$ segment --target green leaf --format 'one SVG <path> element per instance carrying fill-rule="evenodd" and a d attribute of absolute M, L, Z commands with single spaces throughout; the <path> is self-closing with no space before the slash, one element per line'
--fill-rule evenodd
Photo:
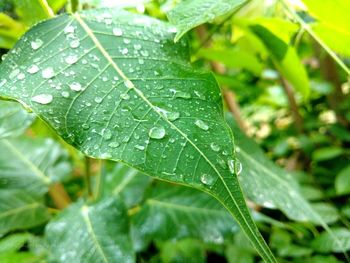
<path fill-rule="evenodd" d="M 21 137 L 14 139 L 6 139 L 0 140 L 0 148 L 7 154 L 0 154 L 0 190 L 9 189 L 22 189 L 33 195 L 42 195 L 47 192 L 50 184 L 61 180 L 67 176 L 71 170 L 70 164 L 67 160 L 69 155 L 63 150 L 59 144 L 50 139 L 37 139 Z"/>
<path fill-rule="evenodd" d="M 18 250 L 28 241 L 31 236 L 29 233 L 16 233 L 18 234 L 13 234 L 4 238 L 0 240 L 0 254 L 6 252 L 14 252 Z"/>
<path fill-rule="evenodd" d="M 268 50 L 277 68 L 286 79 L 291 83 L 295 90 L 300 92 L 303 96 L 305 100 L 310 96 L 310 86 L 308 76 L 304 66 L 301 62 L 295 49 L 295 48 L 289 45 L 276 35 L 268 29 L 260 25 L 252 25 L 248 28 L 257 35 L 264 44 L 266 49 Z"/>
<path fill-rule="evenodd" d="M 236 151 L 237 157 L 240 161 L 242 166 L 242 172 L 240 176 L 240 180 L 243 188 L 248 198 L 258 204 L 268 208 L 277 208 L 291 219 L 302 221 L 312 221 L 318 223 L 325 224 L 319 215 L 313 209 L 307 201 L 301 194 L 297 183 L 292 176 L 269 160 L 263 152 L 255 142 L 244 135 L 233 121 L 232 117 L 228 117 L 227 119 L 234 133 L 235 137 Z"/>
<path fill-rule="evenodd" d="M 0 139 L 8 137 L 12 137 L 17 136 L 23 133 L 31 124 L 34 119 L 35 115 L 27 112 L 23 109 L 19 103 L 13 102 L 4 101 L 0 101 Z"/>
<path fill-rule="evenodd" d="M 217 49 L 207 48 L 205 49 L 200 49 L 196 55 L 200 57 L 208 59 L 208 60 L 217 61 L 227 66 L 228 67 L 242 69 L 246 69 L 252 72 L 257 75 L 261 75 L 260 74 L 263 69 L 263 66 L 255 56 L 243 50 L 235 49 Z"/>
<path fill-rule="evenodd" d="M 214 77 L 208 73 L 194 70 L 189 64 L 188 47 L 185 41 L 174 44 L 171 26 L 157 20 L 119 10 L 94 10 L 72 15 L 64 15 L 37 25 L 29 31 L 8 55 L 0 67 L 0 75 L 5 77 L 1 89 L 2 96 L 15 99 L 30 108 L 51 126 L 68 142 L 90 157 L 121 161 L 149 175 L 165 180 L 196 187 L 216 197 L 234 216 L 263 258 L 269 262 L 274 262 L 273 257 L 255 225 L 246 206 L 237 178 L 232 170 L 233 151 L 232 134 L 223 118 L 222 97 Z M 26 72 L 23 79 L 13 78 L 21 72 Z"/>
<path fill-rule="evenodd" d="M 1 253 L 0 256 L 0 261 L 3 263 L 11 263 L 15 262 L 18 263 L 32 263 L 41 262 L 39 258 L 37 256 L 30 252 L 10 252 L 8 253 Z"/>
<path fill-rule="evenodd" d="M 331 146 L 329 147 L 325 147 L 317 149 L 312 153 L 312 160 L 317 161 L 317 162 L 330 160 L 335 158 L 338 157 L 344 153 L 344 151 L 341 147 L 335 146 Z"/>
<path fill-rule="evenodd" d="M 153 190 L 147 198 L 145 203 L 137 214 L 132 217 L 132 225 L 133 235 L 136 242 L 136 248 L 139 249 L 143 243 L 154 240 L 159 240 L 163 241 L 170 240 L 177 240 L 185 238 L 192 238 L 201 240 L 208 243 L 221 244 L 226 240 L 231 239 L 234 232 L 238 231 L 238 226 L 233 222 L 229 213 L 213 198 L 203 193 L 193 189 L 177 186 L 172 186 L 168 184 L 159 184 L 152 188 Z"/>
<path fill-rule="evenodd" d="M 331 235 L 329 233 L 325 232 L 323 233 L 319 236 L 312 242 L 312 246 L 316 251 L 323 252 L 342 252 L 346 251 L 350 249 L 350 233 L 349 229 L 343 228 L 333 228 L 332 231 L 334 235 L 340 242 L 335 242 Z"/>
<path fill-rule="evenodd" d="M 45 222 L 49 219 L 49 215 L 46 207 L 42 203 L 40 199 L 34 198 L 30 196 L 30 194 L 22 190 L 1 190 L 0 195 L 0 234 L 5 234 L 12 230 L 27 229 L 32 227 L 37 226 Z"/>
<path fill-rule="evenodd" d="M 106 174 L 104 179 L 103 192 L 103 196 L 106 197 L 112 195 L 116 196 L 117 195 L 121 196 L 127 208 L 130 208 L 138 204 L 144 197 L 144 193 L 151 182 L 151 178 L 147 176 L 132 168 L 122 164 L 114 165 L 114 169 Z"/>
<path fill-rule="evenodd" d="M 46 228 L 46 236 L 51 248 L 51 255 L 55 262 L 72 262 L 70 263 L 81 262 L 91 263 L 98 262 L 121 262 L 130 263 L 135 261 L 135 258 L 129 233 L 129 226 L 126 208 L 119 198 L 110 197 L 92 205 L 86 205 L 79 203 L 73 205 L 66 209 L 55 219 L 48 224 Z"/>
<path fill-rule="evenodd" d="M 337 194 L 346 194 L 350 193 L 350 165 L 348 165 L 337 174 L 335 182 L 335 187 Z"/>
<path fill-rule="evenodd" d="M 43 4 L 44 0 L 11 0 L 15 6 L 15 9 L 17 14 L 25 24 L 29 26 L 48 18 L 49 16 Z"/>
<path fill-rule="evenodd" d="M 173 242 L 169 241 L 161 245 L 161 262 L 164 263 L 206 263 L 206 258 L 205 251 L 203 246 L 199 241 L 193 240 L 188 239 L 186 240 L 182 240 L 177 242 Z"/>
<path fill-rule="evenodd" d="M 213 21 L 217 17 L 229 14 L 247 2 L 246 0 L 192 0 L 190 1 L 183 1 L 179 3 L 176 7 L 167 14 L 169 21 L 175 25 L 177 29 L 177 33 L 175 37 L 175 43 L 187 32 L 193 28 L 204 23 Z"/>

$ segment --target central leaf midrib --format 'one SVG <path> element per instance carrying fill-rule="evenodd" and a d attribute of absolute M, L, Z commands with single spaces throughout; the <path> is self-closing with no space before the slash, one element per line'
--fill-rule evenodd
<path fill-rule="evenodd" d="M 77 12 L 71 15 L 73 15 L 80 25 L 89 36 L 94 43 L 98 49 L 107 60 L 111 64 L 118 74 L 122 77 L 124 81 L 130 81 L 130 84 L 132 84 L 132 88 L 139 96 L 142 99 L 149 105 L 155 113 L 156 113 L 166 122 L 172 127 L 193 146 L 206 161 L 218 175 L 231 199 L 234 203 L 237 209 L 245 223 L 245 226 L 249 228 L 251 234 L 253 235 L 261 249 L 261 251 L 265 254 L 268 259 L 271 256 L 266 252 L 264 247 L 260 244 L 261 242 L 258 237 L 255 233 L 246 219 L 246 216 L 242 212 L 239 206 L 233 196 L 225 181 L 218 170 L 217 170 L 215 166 L 199 148 L 189 139 L 185 133 L 184 133 L 176 126 L 164 117 L 161 113 L 156 110 L 154 105 L 144 96 L 143 92 L 136 88 L 133 82 L 131 82 L 130 80 L 119 67 L 111 57 L 94 34 L 90 28 L 83 20 Z M 240 224 L 239 219 L 238 222 Z"/>

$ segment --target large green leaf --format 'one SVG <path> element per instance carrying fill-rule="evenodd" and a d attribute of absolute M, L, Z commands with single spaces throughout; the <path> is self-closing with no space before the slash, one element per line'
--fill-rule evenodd
<path fill-rule="evenodd" d="M 320 235 L 312 242 L 312 246 L 316 251 L 323 252 L 343 252 L 349 250 L 350 250 L 350 233 L 349 229 L 345 228 L 336 228 L 332 229 L 334 234 L 340 241 L 340 243 L 335 242 L 333 238 L 329 233 L 325 232 Z"/>
<path fill-rule="evenodd" d="M 221 244 L 226 240 L 231 240 L 233 233 L 238 230 L 238 226 L 233 222 L 229 213 L 213 198 L 194 189 L 166 184 L 159 184 L 152 188 L 153 190 L 147 198 L 140 211 L 132 217 L 133 227 L 133 234 L 136 249 L 140 249 L 144 243 L 153 240 L 176 240 L 186 238 L 193 238 L 201 240 L 208 243 Z"/>
<path fill-rule="evenodd" d="M 72 205 L 63 212 L 55 219 L 48 224 L 46 228 L 46 236 L 51 248 L 51 258 L 57 262 L 69 262 L 73 263 L 78 262 L 94 263 L 105 262 L 121 262 L 130 263 L 135 261 L 135 257 L 129 233 L 129 226 L 126 208 L 119 198 L 110 197 L 92 205 L 86 205 L 79 203 Z"/>
<path fill-rule="evenodd" d="M 46 207 L 42 203 L 42 201 L 32 197 L 29 193 L 22 190 L 0 190 L 0 235 L 8 232 L 13 230 L 24 229 L 30 228 L 41 224 L 49 219 L 49 215 Z"/>
<path fill-rule="evenodd" d="M 59 181 L 68 175 L 71 170 L 70 162 L 67 161 L 68 157 L 67 153 L 56 143 L 50 139 L 37 139 L 21 137 L 14 139 L 6 139 L 0 140 L 0 149 L 7 154 L 0 154 L 0 192 L 4 189 L 22 189 L 34 195 L 41 195 L 47 192 L 50 184 Z"/>
<path fill-rule="evenodd" d="M 245 0 L 187 0 L 179 3 L 174 9 L 170 11 L 167 15 L 171 23 L 175 24 L 178 31 L 174 40 L 177 41 L 187 32 L 193 28 L 204 23 L 208 22 L 213 21 L 216 17 L 228 14 L 232 12 L 242 5 L 248 1 Z"/>
<path fill-rule="evenodd" d="M 318 223 L 325 224 L 321 218 L 301 194 L 297 183 L 292 176 L 269 160 L 263 152 L 255 142 L 247 137 L 241 132 L 233 121 L 229 116 L 227 119 L 234 133 L 235 137 L 236 151 L 237 157 L 240 161 L 242 166 L 242 172 L 240 176 L 240 180 L 243 188 L 248 198 L 258 204 L 268 208 L 277 208 L 282 211 L 290 218 L 294 220 L 305 221 L 311 221 Z"/>
<path fill-rule="evenodd" d="M 13 98 L 30 108 L 50 125 L 68 142 L 90 157 L 121 161 L 140 170 L 149 175 L 166 180 L 196 187 L 216 197 L 234 216 L 265 261 L 274 262 L 273 257 L 255 225 L 246 206 L 238 180 L 234 173 L 232 134 L 224 119 L 220 91 L 214 78 L 211 74 L 194 70 L 189 63 L 187 42 L 182 41 L 177 44 L 173 42 L 174 33 L 171 26 L 157 20 L 119 10 L 95 10 L 73 15 L 64 15 L 37 25 L 28 32 L 7 56 L 0 68 L 0 75 L 5 77 L 0 88 L 1 96 Z M 18 74 L 24 74 L 24 78 L 18 79 Z"/>
<path fill-rule="evenodd" d="M 33 120 L 35 116 L 27 112 L 23 108 L 19 103 L 13 102 L 4 101 L 0 101 L 0 139 L 11 136 L 17 136 L 21 134 L 29 127 Z"/>

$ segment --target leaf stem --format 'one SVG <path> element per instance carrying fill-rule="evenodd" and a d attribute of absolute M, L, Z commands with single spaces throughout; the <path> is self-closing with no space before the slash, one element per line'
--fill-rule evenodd
<path fill-rule="evenodd" d="M 306 23 L 284 0 L 280 0 L 281 3 L 286 10 L 301 26 L 307 33 L 319 43 L 322 47 L 347 74 L 350 75 L 350 70 L 346 65 L 339 57 L 322 39 L 318 37 L 318 35 L 314 33 L 309 24 Z"/>
<path fill-rule="evenodd" d="M 71 0 L 69 1 L 70 5 L 70 10 L 72 13 L 76 13 L 74 12 L 78 11 L 79 4 L 79 0 Z"/>
<path fill-rule="evenodd" d="M 85 183 L 87 191 L 87 194 L 88 198 L 94 197 L 93 196 L 93 194 L 91 182 L 91 158 L 86 156 L 85 157 Z"/>
<path fill-rule="evenodd" d="M 48 18 L 51 18 L 55 16 L 54 12 L 53 11 L 49 5 L 47 1 L 48 0 L 38 0 L 38 1 L 40 5 L 44 11 Z"/>
<path fill-rule="evenodd" d="M 63 209 L 67 207 L 71 202 L 71 200 L 64 187 L 61 183 L 58 183 L 51 185 L 48 192 L 51 198 L 55 204 L 58 209 Z"/>

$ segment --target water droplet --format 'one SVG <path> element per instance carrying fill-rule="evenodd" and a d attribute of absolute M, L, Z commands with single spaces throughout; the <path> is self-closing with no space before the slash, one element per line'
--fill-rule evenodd
<path fill-rule="evenodd" d="M 31 42 L 31 45 L 32 49 L 36 50 L 40 48 L 43 44 L 43 41 L 40 39 L 35 39 L 35 40 Z"/>
<path fill-rule="evenodd" d="M 141 58 L 139 58 L 138 61 L 139 64 L 142 65 L 144 64 L 144 60 Z"/>
<path fill-rule="evenodd" d="M 132 41 L 131 40 L 126 38 L 122 41 L 126 44 L 128 44 Z"/>
<path fill-rule="evenodd" d="M 76 55 L 70 55 L 66 57 L 65 60 L 66 63 L 71 65 L 76 63 L 78 60 L 78 56 Z"/>
<path fill-rule="evenodd" d="M 145 148 L 145 146 L 139 145 L 135 145 L 134 147 L 139 150 L 143 151 Z"/>
<path fill-rule="evenodd" d="M 135 50 L 141 50 L 142 49 L 142 45 L 140 44 L 135 44 L 134 47 Z"/>
<path fill-rule="evenodd" d="M 228 161 L 228 165 L 231 173 L 234 174 L 239 175 L 242 171 L 242 166 L 241 162 L 237 159 L 235 160 L 229 159 Z"/>
<path fill-rule="evenodd" d="M 178 112 L 168 112 L 167 111 L 166 116 L 169 121 L 173 121 L 177 120 L 180 116 L 180 113 Z"/>
<path fill-rule="evenodd" d="M 116 148 L 120 146 L 121 145 L 117 142 L 112 142 L 107 145 L 112 148 Z"/>
<path fill-rule="evenodd" d="M 210 144 L 210 146 L 213 151 L 218 152 L 220 150 L 220 146 L 216 144 L 214 142 Z"/>
<path fill-rule="evenodd" d="M 149 134 L 150 138 L 156 139 L 160 139 L 164 138 L 164 137 L 166 133 L 164 128 L 162 127 L 154 127 L 150 129 Z"/>
<path fill-rule="evenodd" d="M 70 47 L 73 48 L 78 48 L 80 45 L 80 40 L 79 39 L 75 39 L 70 42 Z"/>
<path fill-rule="evenodd" d="M 17 77 L 20 81 L 21 80 L 25 79 L 25 74 L 23 73 L 19 73 Z"/>
<path fill-rule="evenodd" d="M 234 174 L 235 170 L 235 164 L 234 160 L 230 159 L 227 161 L 227 162 L 229 169 L 232 174 Z"/>
<path fill-rule="evenodd" d="M 50 94 L 40 94 L 35 96 L 30 99 L 34 102 L 41 104 L 48 104 L 52 102 L 53 98 L 54 97 Z"/>
<path fill-rule="evenodd" d="M 206 185 L 213 185 L 214 181 L 214 177 L 208 174 L 202 174 L 200 178 L 201 182 Z"/>
<path fill-rule="evenodd" d="M 33 65 L 31 66 L 27 69 L 27 71 L 28 73 L 33 74 L 37 73 L 39 71 L 39 67 L 37 65 Z"/>
<path fill-rule="evenodd" d="M 70 25 L 65 27 L 64 32 L 65 34 L 74 33 L 75 29 L 73 26 Z"/>
<path fill-rule="evenodd" d="M 123 34 L 123 33 L 122 29 L 118 28 L 113 28 L 113 34 L 116 36 L 122 36 Z"/>
<path fill-rule="evenodd" d="M 108 153 L 102 153 L 101 155 L 101 159 L 108 159 L 112 158 L 112 154 Z"/>
<path fill-rule="evenodd" d="M 141 53 L 142 56 L 147 57 L 149 56 L 149 52 L 146 50 L 142 50 Z"/>
<path fill-rule="evenodd" d="M 83 125 L 82 123 L 82 127 L 85 131 L 86 130 L 90 128 L 89 124 L 85 123 Z"/>
<path fill-rule="evenodd" d="M 125 81 L 124 79 L 124 84 L 126 87 L 130 89 L 134 87 L 133 83 L 128 79 L 126 79 Z"/>
<path fill-rule="evenodd" d="M 62 97 L 67 98 L 71 95 L 68 93 L 70 92 L 64 91 L 61 93 Z"/>
<path fill-rule="evenodd" d="M 175 97 L 180 98 L 188 99 L 191 98 L 191 94 L 187 92 L 179 91 L 178 90 L 175 94 Z"/>
<path fill-rule="evenodd" d="M 130 95 L 126 93 L 122 93 L 120 96 L 120 98 L 124 100 L 128 100 L 130 97 Z"/>
<path fill-rule="evenodd" d="M 42 77 L 46 79 L 50 79 L 51 78 L 55 75 L 54 71 L 52 67 L 49 67 L 43 70 L 42 71 Z"/>
<path fill-rule="evenodd" d="M 123 48 L 121 52 L 123 55 L 129 54 L 128 53 L 128 49 L 127 48 Z"/>
<path fill-rule="evenodd" d="M 112 137 L 112 133 L 109 129 L 105 129 L 107 130 L 104 130 L 103 134 L 103 138 L 107 140 L 110 140 Z"/>
<path fill-rule="evenodd" d="M 237 159 L 236 160 L 235 170 L 237 175 L 238 175 L 242 172 L 243 168 L 242 163 Z"/>
<path fill-rule="evenodd" d="M 82 89 L 82 88 L 81 84 L 77 82 L 74 82 L 69 85 L 69 86 L 71 90 L 76 91 L 81 91 Z"/>
<path fill-rule="evenodd" d="M 101 103 L 103 99 L 100 97 L 95 97 L 94 101 L 97 103 Z"/>
<path fill-rule="evenodd" d="M 207 131 L 209 128 L 209 126 L 203 121 L 199 119 L 198 118 L 195 122 L 195 125 L 201 129 Z"/>

